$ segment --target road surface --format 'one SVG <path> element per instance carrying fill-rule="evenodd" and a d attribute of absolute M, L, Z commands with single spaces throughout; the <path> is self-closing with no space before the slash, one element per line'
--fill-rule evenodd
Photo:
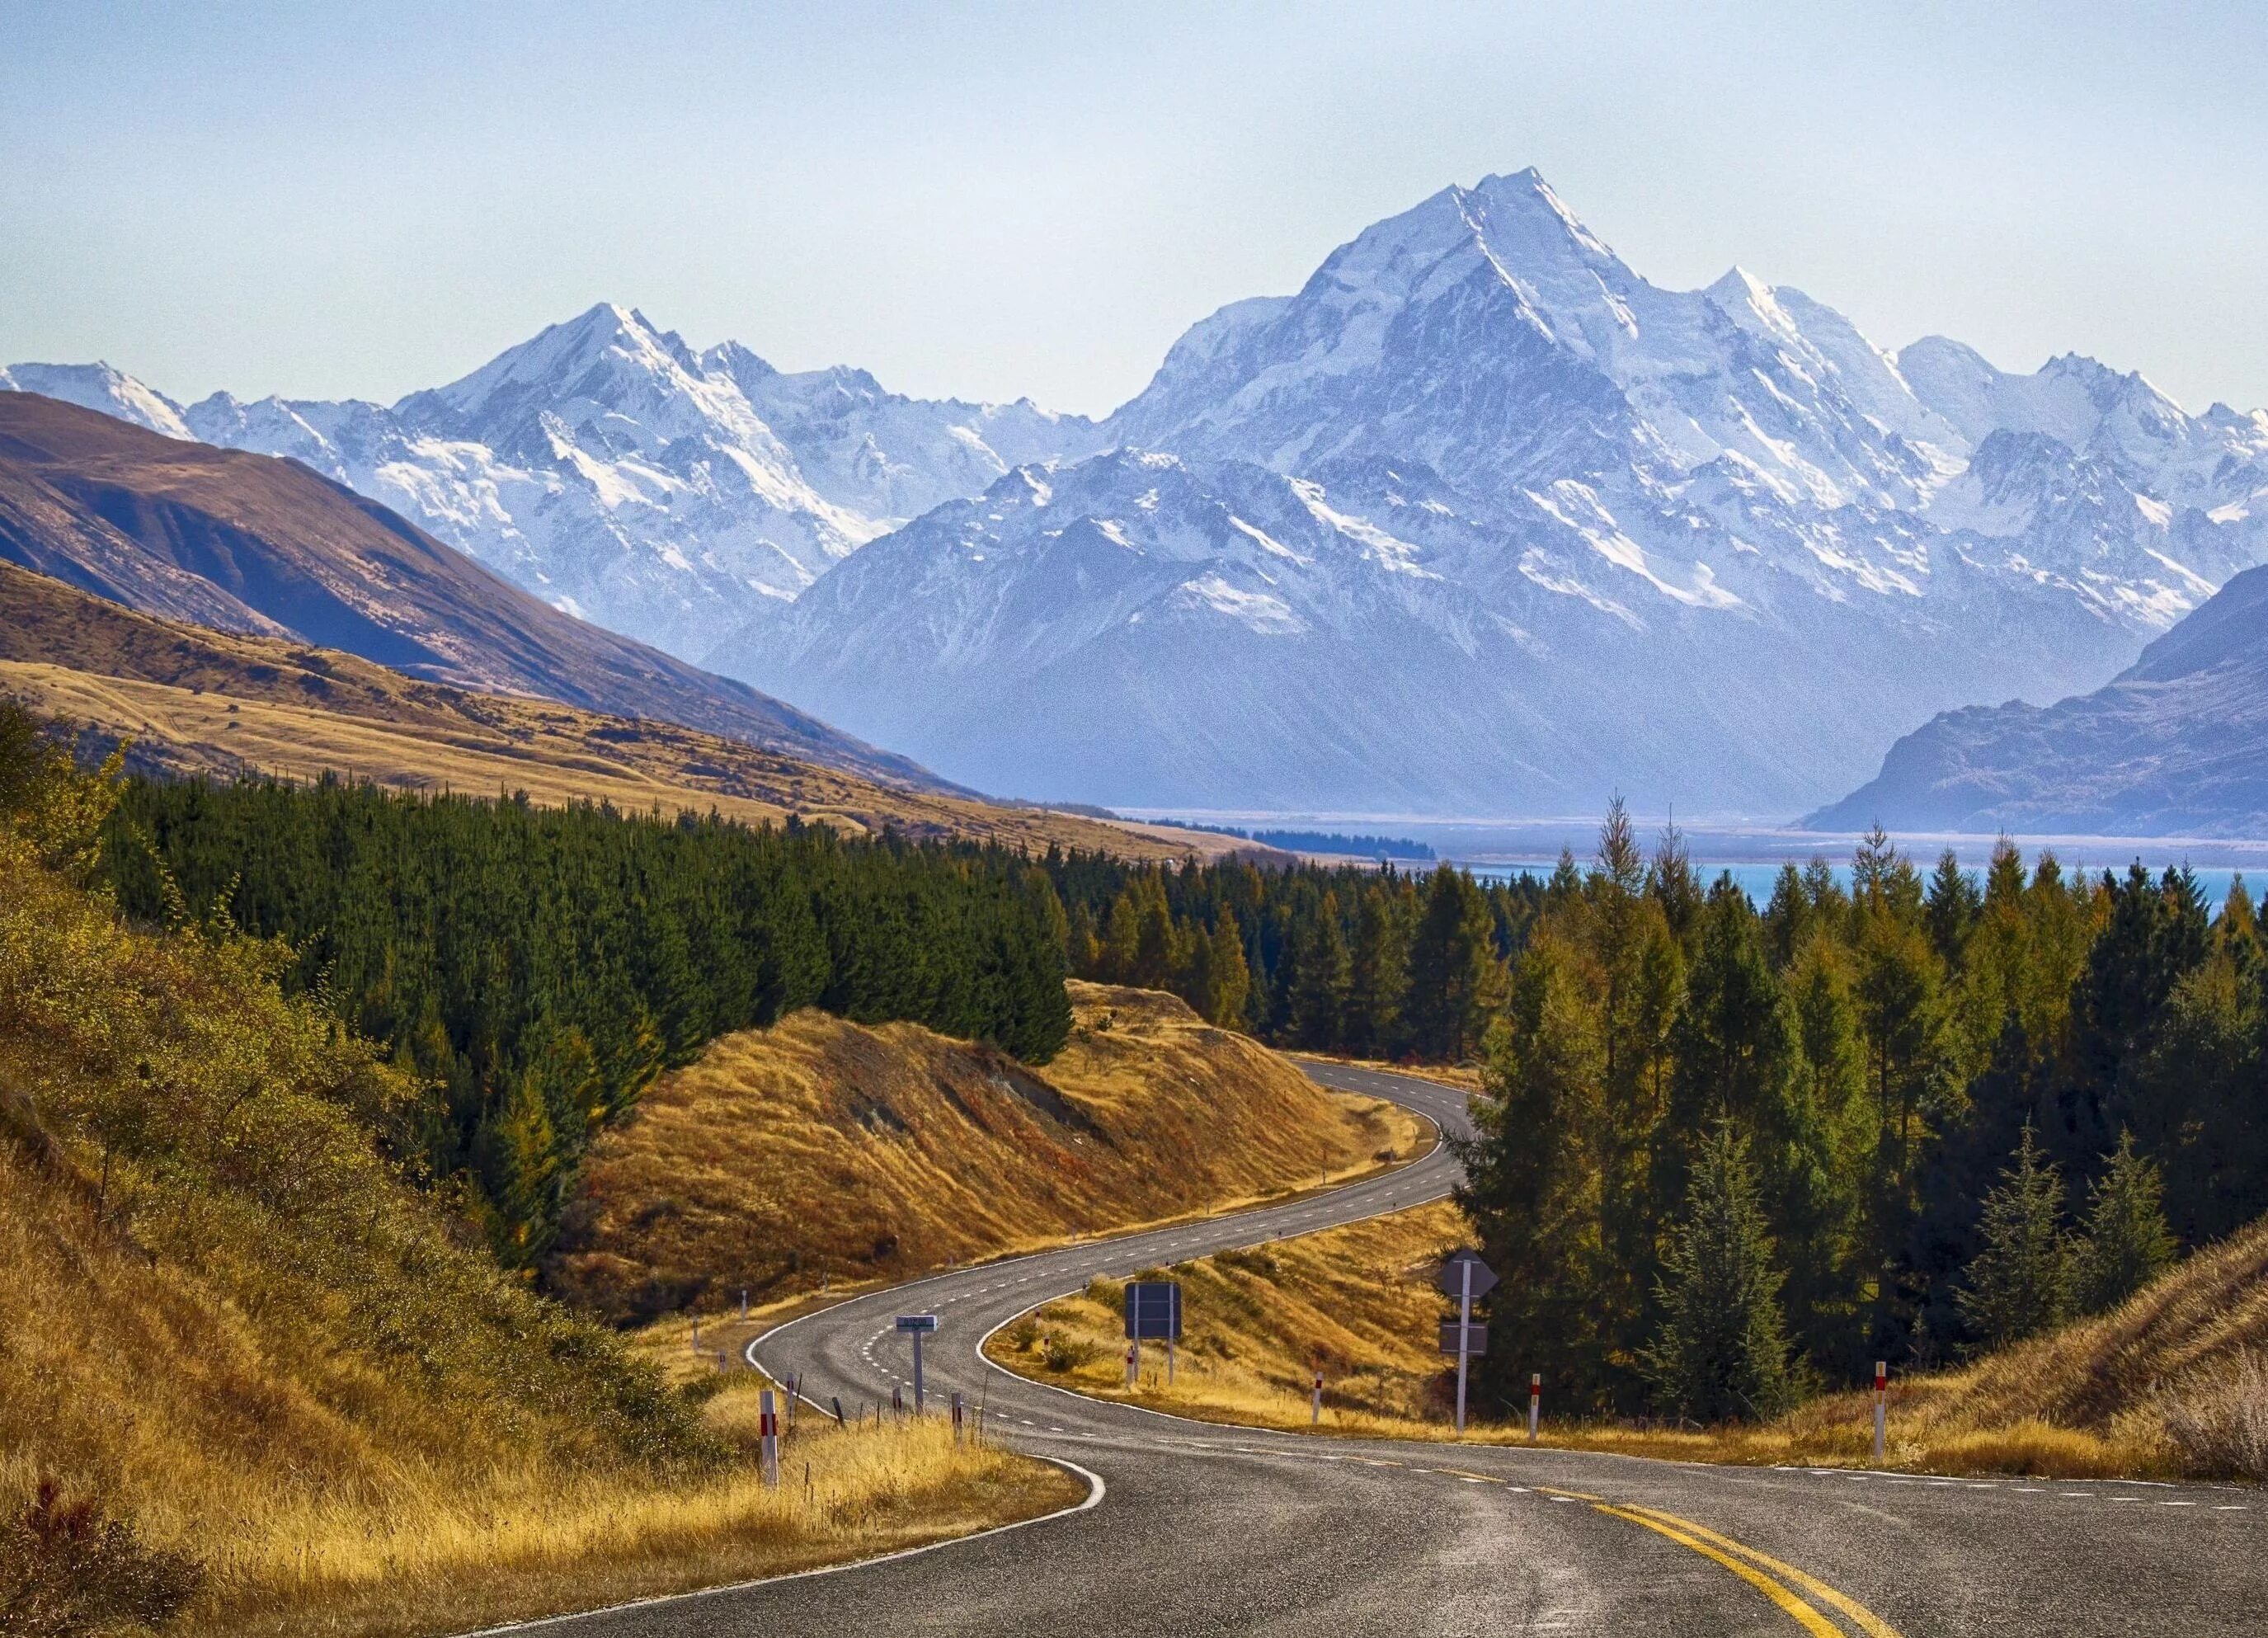
<path fill-rule="evenodd" d="M 981 1339 L 1037 1303 L 1108 1276 L 1341 1223 L 1446 1194 L 1457 1174 L 1446 1147 L 1398 1171 L 1264 1210 L 1081 1245 L 938 1277 L 848 1302 L 778 1329 L 752 1345 L 753 1358 L 775 1376 L 799 1374 L 809 1398 L 874 1401 L 911 1376 L 909 1345 L 891 1329 L 897 1312 L 936 1311 L 941 1326 L 924 1348 L 932 1413 L 953 1389 L 989 1398 L 989 1430 L 997 1440 L 1075 1465 L 1106 1487 L 1097 1505 L 1023 1527 L 869 1566 L 541 1624 L 578 1638 L 888 1638 L 892 1634 L 1322 1634 L 1325 1638 L 1496 1638 L 1499 1634 L 1862 1635 L 1875 1638 L 2007 1634 L 2046 1638 L 2268 1633 L 2268 1508 L 2242 1488 L 2097 1483 L 1948 1480 L 1833 1471 L 1723 1468 L 1548 1450 L 1247 1433 L 1099 1402 L 1012 1376 L 978 1357 Z M 1462 1094 L 1432 1081 L 1334 1066 L 1309 1068 L 1325 1084 L 1388 1096 L 1455 1131 L 1463 1127 Z"/>

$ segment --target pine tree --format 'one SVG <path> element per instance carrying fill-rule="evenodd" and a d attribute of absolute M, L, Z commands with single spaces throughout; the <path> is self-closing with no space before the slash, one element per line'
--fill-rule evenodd
<path fill-rule="evenodd" d="M 1431 873 L 1424 912 L 1413 934 L 1410 963 L 1410 990 L 1405 1007 L 1410 1046 L 1420 1056 L 1434 1061 L 1462 1062 L 1480 1044 L 1484 1015 L 1495 963 L 1493 918 L 1487 899 L 1466 873 L 1445 865 Z"/>
<path fill-rule="evenodd" d="M 1241 933 L 1233 912 L 1224 906 L 1205 946 L 1208 953 L 1201 1011 L 1210 1022 L 1227 1029 L 1242 1026 L 1250 991 L 1250 978 Z"/>
<path fill-rule="evenodd" d="M 1940 960 L 1949 967 L 1957 967 L 1962 961 L 1970 931 L 1982 908 L 1982 893 L 1974 880 L 1961 868 L 1956 854 L 1949 848 L 1944 851 L 1932 876 L 1926 901 L 1926 920 L 1929 935 Z"/>
<path fill-rule="evenodd" d="M 2105 1173 L 2091 1188 L 2085 1240 L 2079 1252 L 2077 1290 L 2080 1305 L 2088 1312 L 2104 1312 L 2119 1305 L 2169 1265 L 2177 1249 L 2162 1208 L 2162 1183 L 2156 1166 L 2136 1151 L 2131 1133 L 2122 1133 L 2118 1148 L 2109 1158 Z"/>
<path fill-rule="evenodd" d="M 1311 1051 L 1334 1051 L 1341 1043 L 1351 978 L 1350 954 L 1341 926 L 1336 895 L 1327 892 L 1311 914 L 1309 930 L 1301 942 L 1292 980 L 1291 1027 L 1294 1044 Z"/>
<path fill-rule="evenodd" d="M 1746 1141 L 1729 1120 L 1719 1119 L 1702 1140 L 1693 1163 L 1685 1214 L 1664 1257 L 1655 1298 L 1663 1316 L 1660 1330 L 1641 1358 L 1660 1404 L 1705 1422 L 1767 1419 L 1788 1406 L 1797 1387 L 1778 1295 L 1783 1276 L 1773 1267 L 1773 1251 Z"/>
<path fill-rule="evenodd" d="M 2015 1155 L 1984 1202 L 1981 1226 L 1985 1247 L 1971 1265 L 1956 1303 L 1971 1331 L 1985 1347 L 1998 1348 L 2056 1327 L 2068 1319 L 2073 1304 L 2073 1248 L 2062 1222 L 2063 1183 L 2056 1168 L 2042 1157 L 2032 1126 L 2026 1125 Z"/>
<path fill-rule="evenodd" d="M 1391 1056 L 1401 1037 L 1403 1008 L 1409 985 L 1409 926 L 1400 878 L 1390 875 L 1378 887 L 1362 894 L 1351 957 L 1346 1013 L 1346 1049 L 1356 1057 Z"/>

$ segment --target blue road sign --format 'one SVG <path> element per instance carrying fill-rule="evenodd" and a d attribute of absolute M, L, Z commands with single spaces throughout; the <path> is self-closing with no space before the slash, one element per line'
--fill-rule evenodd
<path fill-rule="evenodd" d="M 898 1315 L 895 1320 L 895 1329 L 901 1332 L 934 1332 L 939 1327 L 938 1317 L 933 1314 Z"/>
<path fill-rule="evenodd" d="M 1125 1336 L 1133 1340 L 1160 1339 L 1176 1342 L 1182 1335 L 1181 1288 L 1177 1281 L 1130 1281 L 1125 1288 Z"/>

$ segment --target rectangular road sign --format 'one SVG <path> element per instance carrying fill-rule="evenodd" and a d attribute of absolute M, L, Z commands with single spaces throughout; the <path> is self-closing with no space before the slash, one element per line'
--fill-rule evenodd
<path fill-rule="evenodd" d="M 1462 1352 L 1474 1356 L 1486 1354 L 1488 1345 L 1488 1327 L 1486 1322 L 1474 1321 L 1463 1326 L 1465 1343 Z M 1440 1352 L 1448 1355 L 1458 1355 L 1461 1351 L 1459 1344 L 1459 1322 L 1453 1318 L 1439 1321 Z"/>
<path fill-rule="evenodd" d="M 898 1315 L 895 1320 L 895 1329 L 901 1332 L 934 1332 L 939 1327 L 939 1318 L 933 1314 Z"/>
<path fill-rule="evenodd" d="M 1130 1281 L 1125 1288 L 1124 1309 L 1125 1336 L 1131 1340 L 1160 1339 L 1176 1342 L 1182 1335 L 1181 1288 L 1177 1281 Z"/>

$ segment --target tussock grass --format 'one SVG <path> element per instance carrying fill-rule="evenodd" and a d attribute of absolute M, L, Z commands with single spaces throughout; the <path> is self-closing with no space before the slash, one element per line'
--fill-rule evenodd
<path fill-rule="evenodd" d="M 609 1332 L 559 1308 L 504 1273 L 385 1162 L 370 1140 L 403 1104 L 404 1082 L 314 1005 L 285 999 L 271 980 L 277 954 L 249 942 L 138 933 L 36 864 L 24 844 L 0 833 L 0 1611 L 30 1588 L 50 1634 L 107 1628 L 123 1583 L 188 1634 L 429 1633 L 865 1553 L 1043 1509 L 1076 1488 L 1062 1474 L 1005 1454 L 954 1450 L 939 1427 L 798 1435 L 789 1489 L 763 1492 L 749 1450 L 747 1373 L 703 1397 L 672 1388 Z"/>
<path fill-rule="evenodd" d="M 1241 1205 L 1412 1157 L 1431 1131 L 1386 1102 L 1329 1093 L 1248 1037 L 1210 1026 L 1174 996 L 1074 982 L 1072 1040 L 1042 1071 L 905 1022 L 869 1028 L 811 1011 L 724 1039 L 645 1094 L 634 1117 L 594 1145 L 551 1273 L 562 1288 L 615 1318 L 643 1320 L 688 1304 L 715 1312 L 733 1305 L 742 1288 L 764 1304 L 829 1280 L 833 1288 L 1038 1247 L 1076 1236 Z"/>

